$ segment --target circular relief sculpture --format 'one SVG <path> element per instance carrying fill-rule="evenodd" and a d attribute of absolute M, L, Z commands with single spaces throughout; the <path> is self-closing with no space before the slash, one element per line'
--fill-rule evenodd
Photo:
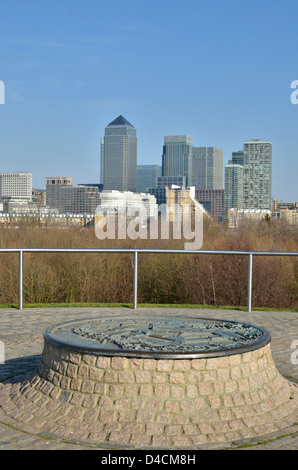
<path fill-rule="evenodd" d="M 46 339 L 55 345 L 81 351 L 91 352 L 99 354 L 163 358 L 194 358 L 237 354 L 262 347 L 270 342 L 270 335 L 266 330 L 246 323 L 221 320 L 213 320 L 201 318 L 155 317 L 130 316 L 128 317 L 110 317 L 62 323 L 49 328 L 45 332 Z"/>

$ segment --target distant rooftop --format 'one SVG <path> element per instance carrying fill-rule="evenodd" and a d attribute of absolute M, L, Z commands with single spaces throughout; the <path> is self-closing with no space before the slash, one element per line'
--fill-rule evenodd
<path fill-rule="evenodd" d="M 110 126 L 124 126 L 135 127 L 130 123 L 121 115 L 118 116 L 118 117 L 109 124 L 107 125 Z"/>

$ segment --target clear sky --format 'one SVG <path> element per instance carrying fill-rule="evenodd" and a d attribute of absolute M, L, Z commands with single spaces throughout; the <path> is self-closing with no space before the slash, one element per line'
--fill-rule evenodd
<path fill-rule="evenodd" d="M 223 149 L 225 164 L 233 152 L 243 148 L 243 141 L 257 138 L 271 141 L 273 148 L 273 197 L 285 201 L 298 201 L 298 106 L 291 103 L 291 82 L 298 79 L 298 0 L 183 0 L 115 0 L 110 2 L 99 0 L 0 0 L 0 79 L 5 85 L 5 104 L 0 106 L 0 171 L 29 171 L 33 173 L 33 187 L 44 188 L 46 176 L 72 176 L 75 183 L 99 183 L 99 141 L 106 125 L 121 114 L 138 130 L 138 164 L 160 164 L 164 135 L 187 134 L 193 137 L 195 146 L 215 146 Z"/>

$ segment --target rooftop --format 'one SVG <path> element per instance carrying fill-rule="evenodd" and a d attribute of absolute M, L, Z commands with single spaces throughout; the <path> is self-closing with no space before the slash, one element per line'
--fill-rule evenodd
<path fill-rule="evenodd" d="M 121 115 L 118 116 L 118 117 L 109 124 L 107 125 L 110 126 L 122 126 L 135 127 L 130 123 Z"/>

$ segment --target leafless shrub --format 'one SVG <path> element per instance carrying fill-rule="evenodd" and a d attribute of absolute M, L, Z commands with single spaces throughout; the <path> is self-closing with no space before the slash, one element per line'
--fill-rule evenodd
<path fill-rule="evenodd" d="M 248 257 L 244 255 L 206 255 L 198 254 L 153 254 L 139 253 L 138 297 L 140 303 L 170 303 L 245 306 L 247 302 L 248 264 Z M 132 302 L 133 266 L 133 253 L 107 253 L 81 254 L 73 253 L 24 253 L 24 302 L 29 303 L 72 302 Z M 23 224 L 18 228 L 8 228 L 0 227 L 0 247 L 5 248 L 129 248 L 146 248 L 183 249 L 184 240 L 97 240 L 93 228 L 56 228 L 49 226 L 45 228 Z M 267 222 L 245 225 L 236 230 L 230 230 L 225 225 L 207 220 L 204 226 L 204 243 L 201 249 L 214 250 L 253 251 L 298 251 L 298 242 L 297 229 L 280 223 Z M 254 256 L 253 261 L 253 306 L 258 307 L 287 308 L 298 308 L 298 260 L 294 257 L 276 257 Z M 0 304 L 18 303 L 18 253 L 0 253 Z"/>

